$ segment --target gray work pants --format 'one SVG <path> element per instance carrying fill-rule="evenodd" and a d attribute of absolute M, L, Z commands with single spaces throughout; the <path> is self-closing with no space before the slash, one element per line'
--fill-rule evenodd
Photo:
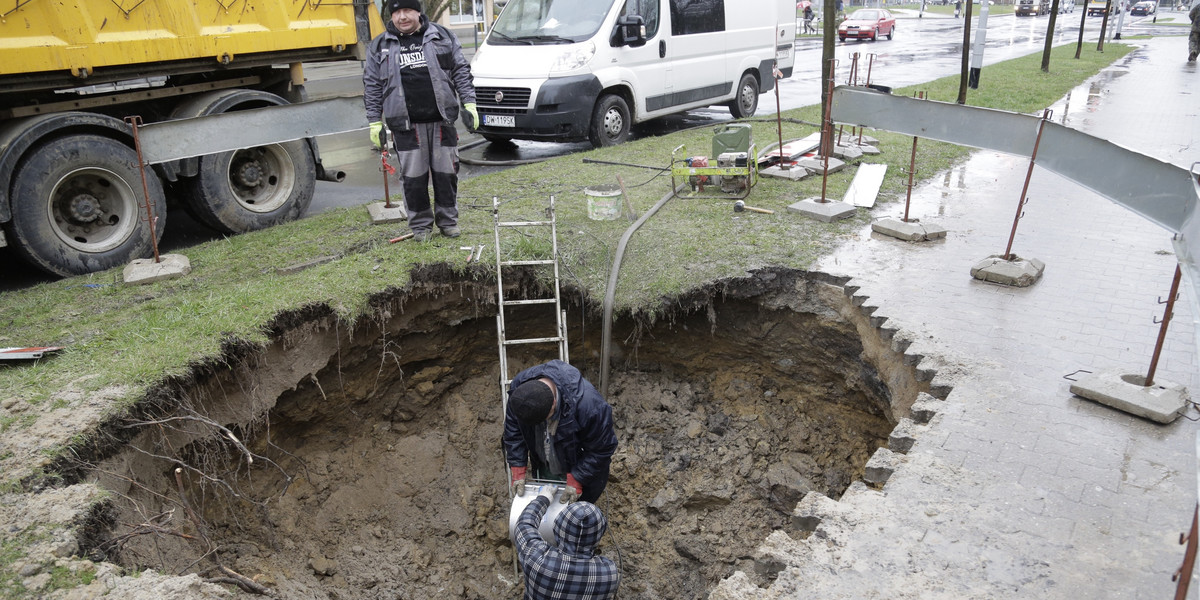
<path fill-rule="evenodd" d="M 396 152 L 409 226 L 413 232 L 430 231 L 434 225 L 440 228 L 457 226 L 458 213 L 457 202 L 457 190 L 459 163 L 457 151 L 458 135 L 453 123 L 435 122 L 431 123 L 414 123 L 411 130 L 393 132 L 393 144 Z M 429 185 L 432 177 L 434 203 L 430 204 Z"/>

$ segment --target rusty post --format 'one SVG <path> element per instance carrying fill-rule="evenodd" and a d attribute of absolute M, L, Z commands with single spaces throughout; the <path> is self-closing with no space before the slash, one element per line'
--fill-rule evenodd
<path fill-rule="evenodd" d="M 1181 566 L 1173 576 L 1172 580 L 1177 582 L 1175 600 L 1186 600 L 1197 554 L 1197 521 L 1200 517 L 1200 504 L 1194 510 L 1193 521 L 1189 533 L 1180 535 L 1180 544 L 1186 544 L 1184 560 Z"/>
<path fill-rule="evenodd" d="M 385 197 L 385 209 L 390 209 L 394 208 L 391 199 L 389 183 L 389 175 L 394 174 L 395 170 L 388 161 L 389 155 L 387 147 L 388 142 L 386 129 L 382 129 L 380 133 L 381 157 L 381 170 L 383 173 Z"/>
<path fill-rule="evenodd" d="M 161 262 L 157 239 L 157 217 L 154 213 L 149 195 L 148 184 L 145 171 L 145 163 L 140 142 L 139 127 L 142 123 L 142 119 L 138 114 L 124 119 L 131 126 L 143 189 L 143 197 L 146 207 L 147 216 L 146 220 L 150 225 L 150 234 L 155 264 Z"/>
<path fill-rule="evenodd" d="M 779 159 L 778 166 L 783 170 L 790 170 L 790 165 L 785 157 L 782 133 L 782 122 L 781 111 L 780 90 L 779 90 L 782 74 L 778 67 L 776 62 L 773 66 L 773 71 L 772 75 L 775 80 L 775 93 L 777 105 L 777 128 L 779 144 L 778 149 Z"/>
<path fill-rule="evenodd" d="M 913 136 L 913 142 L 911 155 L 905 207 L 903 222 L 910 222 L 909 213 L 911 198 L 911 194 L 915 172 L 915 162 L 918 138 L 917 136 Z M 917 92 L 917 99 L 925 99 L 925 92 Z"/>
<path fill-rule="evenodd" d="M 1181 268 L 1177 263 L 1172 284 L 1167 300 L 1159 302 L 1166 305 L 1162 319 L 1160 329 L 1148 371 L 1143 386 L 1148 387 L 1153 386 L 1155 373 L 1164 343 L 1170 321 L 1173 316 L 1173 307 L 1178 294 L 1181 277 Z"/>
<path fill-rule="evenodd" d="M 877 55 L 874 53 L 867 53 L 868 61 L 868 68 L 864 86 L 870 87 L 871 75 L 874 59 Z M 859 130 L 858 146 L 862 147 L 862 137 L 864 128 L 860 125 Z"/>
<path fill-rule="evenodd" d="M 1002 256 L 1003 260 L 1011 261 L 1013 258 L 1011 251 L 1017 228 L 1019 221 L 1023 215 L 1023 207 L 1029 201 L 1026 197 L 1028 190 L 1030 181 L 1035 164 L 1037 154 L 1044 127 L 1052 112 L 1050 109 L 1045 109 L 1039 123 L 1038 130 L 1031 156 L 1027 173 L 1019 200 L 1010 236 L 1005 252 Z"/>
<path fill-rule="evenodd" d="M 903 221 L 906 223 L 910 222 L 909 213 L 915 168 L 915 162 L 918 138 L 917 136 L 913 136 L 912 147 L 908 177 L 906 200 Z"/>

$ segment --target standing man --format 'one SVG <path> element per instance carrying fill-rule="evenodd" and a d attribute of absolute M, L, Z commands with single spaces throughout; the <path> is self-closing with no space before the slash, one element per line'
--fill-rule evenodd
<path fill-rule="evenodd" d="M 1189 36 L 1189 55 L 1188 62 L 1194 62 L 1200 52 L 1200 0 L 1195 0 L 1193 5 L 1189 13 L 1189 18 L 1191 22 L 1191 28 Z"/>
<path fill-rule="evenodd" d="M 608 481 L 611 458 L 617 447 L 612 418 L 612 408 L 576 368 L 560 360 L 554 360 L 519 372 L 510 385 L 502 440 L 511 474 L 514 494 L 524 495 L 526 477 L 566 481 L 568 494 L 572 494 L 587 502 L 595 502 L 604 490 Z"/>
<path fill-rule="evenodd" d="M 364 97 L 371 141 L 380 148 L 380 134 L 385 122 L 392 135 L 391 141 L 397 155 L 409 225 L 416 241 L 429 241 L 435 224 L 446 237 L 459 237 L 457 195 L 459 161 L 457 151 L 458 136 L 455 126 L 461 101 L 469 129 L 479 126 L 475 92 L 470 67 L 455 36 L 443 26 L 430 22 L 422 12 L 420 0 L 385 0 L 383 11 L 387 29 L 371 42 L 363 76 L 365 92 Z M 431 207 L 428 188 L 431 174 L 435 201 Z"/>
<path fill-rule="evenodd" d="M 543 518 L 552 499 L 549 494 L 550 486 L 546 486 L 525 508 L 517 522 L 515 540 L 525 583 L 524 600 L 608 600 L 616 597 L 619 583 L 619 571 L 611 559 L 595 555 L 596 547 L 607 529 L 607 522 L 599 508 L 588 502 L 573 502 L 558 514 L 554 523 L 555 546 L 544 541 L 538 531 Z"/>

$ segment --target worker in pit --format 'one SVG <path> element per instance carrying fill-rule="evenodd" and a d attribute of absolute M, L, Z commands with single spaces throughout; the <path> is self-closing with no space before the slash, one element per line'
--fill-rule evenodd
<path fill-rule="evenodd" d="M 619 572 L 613 561 L 605 557 L 595 555 L 595 550 L 607 527 L 607 520 L 597 506 L 589 502 L 573 502 L 557 515 L 554 524 L 555 546 L 546 543 L 537 530 L 552 500 L 553 486 L 543 486 L 536 498 L 527 505 L 517 521 L 515 538 L 524 580 L 524 600 L 599 600 L 616 598 L 619 582 Z"/>
<path fill-rule="evenodd" d="M 611 458 L 618 445 L 613 426 L 612 408 L 576 368 L 560 360 L 554 360 L 519 372 L 510 384 L 503 436 L 507 464 L 511 471 L 514 495 L 524 495 L 526 478 L 561 481 L 566 482 L 568 501 L 574 497 L 587 502 L 595 502 L 604 490 L 608 481 Z"/>
<path fill-rule="evenodd" d="M 386 30 L 370 43 L 363 74 L 364 98 L 371 142 L 382 149 L 380 136 L 385 123 L 392 134 L 390 142 L 396 152 L 409 226 L 417 242 L 430 241 L 435 224 L 445 237 L 459 237 L 457 196 L 459 161 L 457 150 L 458 136 L 455 125 L 461 102 L 467 127 L 472 130 L 479 125 L 475 91 L 470 66 L 455 35 L 443 26 L 430 22 L 422 12 L 420 0 L 385 0 L 383 11 Z M 428 187 L 431 176 L 434 200 L 431 206 Z"/>

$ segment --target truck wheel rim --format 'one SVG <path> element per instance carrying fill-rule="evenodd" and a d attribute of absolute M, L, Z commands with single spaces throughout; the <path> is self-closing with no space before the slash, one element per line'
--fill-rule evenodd
<path fill-rule="evenodd" d="M 133 234 L 141 217 L 139 197 L 125 179 L 113 172 L 102 168 L 91 167 L 74 170 L 65 175 L 53 186 L 47 207 L 52 228 L 59 239 L 74 250 L 90 253 L 101 253 L 117 248 Z"/>
<path fill-rule="evenodd" d="M 296 178 L 295 168 L 290 156 L 285 148 L 278 144 L 235 151 L 231 154 L 228 169 L 228 178 L 233 195 L 240 206 L 246 210 L 258 213 L 267 213 L 272 212 L 287 204 L 292 194 Z"/>
<path fill-rule="evenodd" d="M 615 138 L 620 135 L 624 127 L 624 118 L 620 111 L 615 107 L 610 109 L 605 113 L 604 122 L 605 133 L 611 138 Z"/>

